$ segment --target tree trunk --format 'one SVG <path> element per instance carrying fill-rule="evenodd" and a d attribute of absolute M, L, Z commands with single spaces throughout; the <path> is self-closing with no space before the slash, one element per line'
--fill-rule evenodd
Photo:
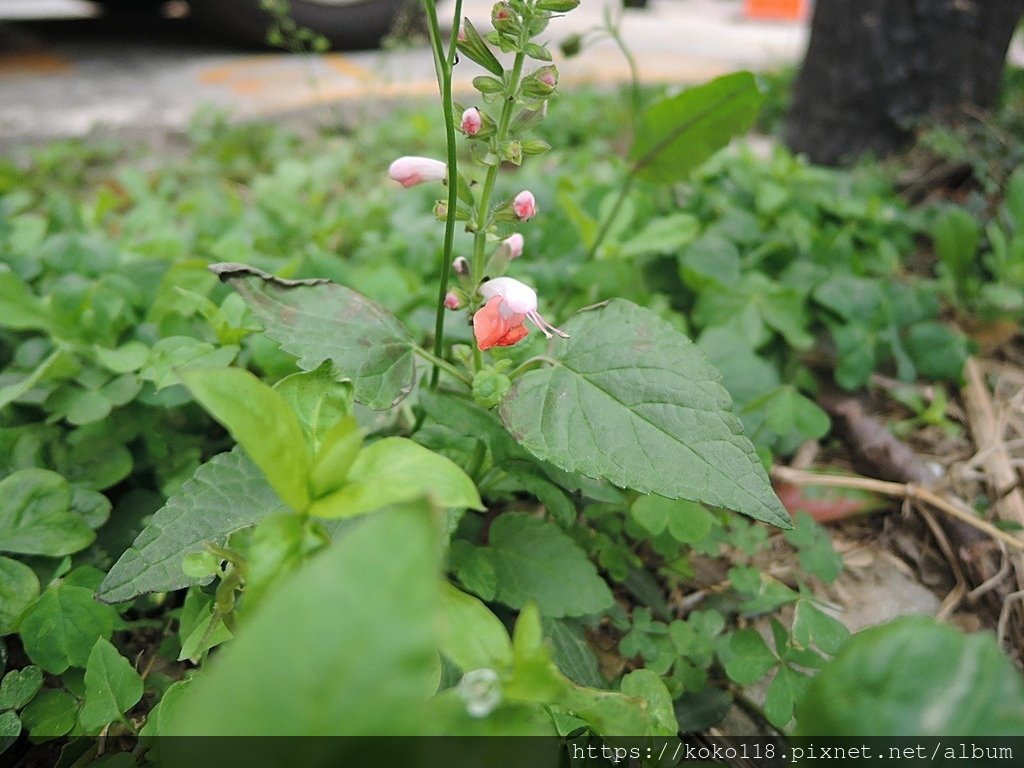
<path fill-rule="evenodd" d="M 786 121 L 785 140 L 793 151 L 806 153 L 815 163 L 838 164 L 870 151 L 882 156 L 902 146 L 910 137 L 914 120 L 924 117 L 952 118 L 966 105 L 989 108 L 997 97 L 1008 45 L 1024 8 L 1024 0 L 817 0 L 808 51 L 795 85 L 793 102 Z"/>

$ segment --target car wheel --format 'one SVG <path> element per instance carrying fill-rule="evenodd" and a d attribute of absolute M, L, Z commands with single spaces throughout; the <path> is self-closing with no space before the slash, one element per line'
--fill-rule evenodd
<path fill-rule="evenodd" d="M 334 47 L 345 49 L 375 47 L 390 30 L 409 0 L 291 0 L 291 16 L 299 26 L 308 28 L 326 37 Z M 240 41 L 255 45 L 265 45 L 268 30 L 272 21 L 270 14 L 260 8 L 260 0 L 190 0 L 192 15 L 202 24 L 218 34 L 227 34 Z"/>

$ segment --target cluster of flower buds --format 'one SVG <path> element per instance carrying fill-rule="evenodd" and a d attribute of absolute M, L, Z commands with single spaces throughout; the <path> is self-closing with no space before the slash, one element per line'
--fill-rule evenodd
<path fill-rule="evenodd" d="M 470 309 L 478 349 L 514 345 L 528 334 L 527 319 L 547 337 L 568 337 L 539 314 L 536 292 L 529 286 L 504 274 L 513 260 L 521 256 L 526 240 L 520 232 L 501 237 L 499 226 L 529 221 L 539 212 L 535 195 L 526 188 L 492 208 L 489 198 L 501 163 L 521 164 L 525 156 L 540 154 L 551 148 L 544 141 L 523 139 L 521 134 L 537 124 L 546 114 L 548 101 L 557 91 L 559 75 L 546 46 L 533 41 L 544 31 L 552 17 L 579 6 L 578 0 L 500 0 L 491 7 L 491 31 L 482 36 L 467 18 L 460 27 L 456 42 L 459 52 L 488 72 L 472 80 L 481 102 L 468 106 L 456 105 L 454 127 L 467 138 L 473 159 L 487 169 L 487 181 L 479 195 L 461 173 L 450 179 L 445 162 L 421 157 L 401 157 L 390 166 L 390 176 L 407 188 L 430 180 L 457 184 L 458 208 L 450 212 L 448 201 L 437 201 L 433 212 L 439 220 L 454 215 L 475 236 L 472 258 L 457 257 L 451 265 L 456 279 L 447 288 L 443 304 L 448 310 Z M 507 72 L 493 50 L 514 54 L 514 65 Z M 499 244 L 485 263 L 486 242 Z M 539 62 L 531 71 L 528 60 Z"/>

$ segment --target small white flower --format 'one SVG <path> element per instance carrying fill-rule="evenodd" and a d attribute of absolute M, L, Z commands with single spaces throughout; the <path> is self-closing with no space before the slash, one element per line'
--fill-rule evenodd
<path fill-rule="evenodd" d="M 484 718 L 500 705 L 503 697 L 502 689 L 499 677 L 495 670 L 488 668 L 479 668 L 465 673 L 457 685 L 457 690 L 459 695 L 465 703 L 468 714 L 476 718 Z"/>

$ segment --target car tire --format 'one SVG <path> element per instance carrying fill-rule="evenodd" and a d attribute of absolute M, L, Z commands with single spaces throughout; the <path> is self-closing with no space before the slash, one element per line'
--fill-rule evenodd
<path fill-rule="evenodd" d="M 321 3 L 309 0 L 291 0 L 292 16 L 299 26 L 308 28 L 326 37 L 333 47 L 341 49 L 372 48 L 389 32 L 409 0 L 365 0 L 337 5 Z M 241 42 L 257 46 L 266 45 L 267 32 L 272 20 L 270 15 L 260 8 L 260 0 L 190 0 L 191 15 L 200 23 L 218 35 L 227 35 Z"/>

